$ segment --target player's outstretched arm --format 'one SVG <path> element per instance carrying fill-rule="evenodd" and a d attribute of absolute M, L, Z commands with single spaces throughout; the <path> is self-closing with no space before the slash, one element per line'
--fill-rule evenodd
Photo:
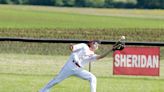
<path fill-rule="evenodd" d="M 111 52 L 114 50 L 111 50 L 113 49 L 109 50 L 101 55 L 99 55 L 95 58 L 98 60 L 101 59 L 105 57 Z"/>
<path fill-rule="evenodd" d="M 123 50 L 125 46 L 125 43 L 120 42 L 116 42 L 118 43 L 112 46 L 114 47 L 103 54 L 102 55 L 98 55 L 96 58 L 97 60 L 101 59 L 105 57 L 111 52 L 118 50 Z"/>

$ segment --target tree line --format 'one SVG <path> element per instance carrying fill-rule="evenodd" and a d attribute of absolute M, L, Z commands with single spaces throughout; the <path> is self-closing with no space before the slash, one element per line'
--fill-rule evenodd
<path fill-rule="evenodd" d="M 59 6 L 63 7 L 61 6 L 72 7 L 87 7 L 104 8 L 140 8 L 155 9 L 155 8 L 160 9 L 164 9 L 164 0 L 0 0 L 0 3 L 3 4 L 14 4 L 31 5 L 40 5 L 55 6 Z"/>

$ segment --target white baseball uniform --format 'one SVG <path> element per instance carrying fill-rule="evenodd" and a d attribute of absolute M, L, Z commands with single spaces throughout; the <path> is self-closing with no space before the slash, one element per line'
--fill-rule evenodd
<path fill-rule="evenodd" d="M 42 92 L 49 92 L 50 88 L 57 84 L 58 83 L 59 83 L 66 78 L 70 76 L 76 76 L 83 79 L 88 80 L 89 80 L 90 84 L 90 89 L 91 91 L 89 92 L 96 92 L 96 88 L 97 82 L 96 77 L 91 73 L 83 69 L 84 65 L 85 65 L 90 62 L 96 60 L 96 56 L 97 56 L 94 52 L 90 50 L 87 44 L 82 43 L 80 44 L 73 45 L 73 49 L 71 54 L 67 62 L 57 76 L 48 83 L 44 88 L 39 91 Z"/>

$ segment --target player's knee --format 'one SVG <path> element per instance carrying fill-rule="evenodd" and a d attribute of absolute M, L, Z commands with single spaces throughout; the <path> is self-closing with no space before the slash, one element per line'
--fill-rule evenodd
<path fill-rule="evenodd" d="M 96 83 L 97 82 L 97 78 L 93 75 L 91 76 L 90 77 L 90 81 Z"/>
<path fill-rule="evenodd" d="M 92 79 L 96 84 L 97 80 L 97 79 L 94 75 Z"/>

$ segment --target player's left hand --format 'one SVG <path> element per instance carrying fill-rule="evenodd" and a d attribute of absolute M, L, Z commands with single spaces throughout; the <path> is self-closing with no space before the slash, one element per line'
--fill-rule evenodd
<path fill-rule="evenodd" d="M 125 43 L 121 42 L 117 42 L 117 44 L 113 45 L 112 51 L 113 50 L 114 51 L 119 50 L 123 50 L 125 47 Z"/>

